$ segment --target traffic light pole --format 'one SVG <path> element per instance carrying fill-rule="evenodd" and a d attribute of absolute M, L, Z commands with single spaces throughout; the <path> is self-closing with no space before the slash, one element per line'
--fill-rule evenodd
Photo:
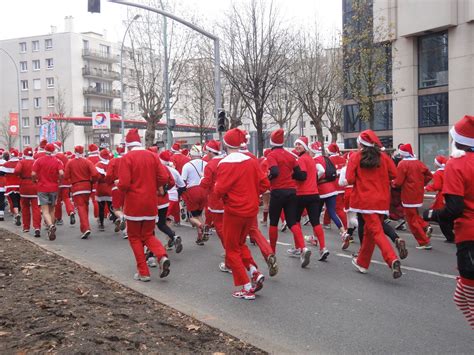
<path fill-rule="evenodd" d="M 151 7 L 146 5 L 134 3 L 128 1 L 116 0 L 107 0 L 110 2 L 127 6 L 139 8 L 160 14 L 166 17 L 176 21 L 209 38 L 213 40 L 214 44 L 214 71 L 215 93 L 215 110 L 216 130 L 217 132 L 217 128 L 218 112 L 221 107 L 222 103 L 221 90 L 220 67 L 220 43 L 219 38 L 211 33 L 206 31 L 191 23 L 172 14 L 162 10 Z M 222 132 L 219 132 L 219 139 L 221 140 L 222 136 Z M 169 108 L 166 109 L 169 111 Z M 169 112 L 166 113 L 169 115 Z"/>

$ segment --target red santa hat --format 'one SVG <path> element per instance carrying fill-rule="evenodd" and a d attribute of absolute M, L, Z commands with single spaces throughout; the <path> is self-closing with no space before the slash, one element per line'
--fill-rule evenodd
<path fill-rule="evenodd" d="M 76 155 L 77 156 L 82 156 L 84 153 L 84 147 L 80 145 L 78 145 L 74 147 L 74 152 Z"/>
<path fill-rule="evenodd" d="M 202 155 L 202 150 L 200 145 L 197 144 L 192 146 L 189 153 L 191 157 L 201 157 Z"/>
<path fill-rule="evenodd" d="M 153 153 L 158 154 L 158 147 L 156 146 L 152 146 L 146 149 L 150 151 Z"/>
<path fill-rule="evenodd" d="M 400 155 L 402 155 L 404 157 L 414 157 L 413 149 L 412 148 L 411 144 L 407 143 L 400 146 L 399 149 Z"/>
<path fill-rule="evenodd" d="M 45 139 L 43 139 L 40 141 L 39 148 L 44 150 L 45 147 L 48 143 L 49 142 Z"/>
<path fill-rule="evenodd" d="M 61 150 L 62 144 L 60 141 L 57 141 L 53 143 L 55 147 L 55 149 L 59 150 L 57 151 Z"/>
<path fill-rule="evenodd" d="M 96 153 L 97 151 L 97 154 L 99 149 L 98 146 L 95 144 L 90 144 L 88 147 L 89 154 L 90 153 Z"/>
<path fill-rule="evenodd" d="M 21 160 L 23 156 L 23 155 L 22 151 L 21 153 L 20 151 L 18 155 Z"/>
<path fill-rule="evenodd" d="M 50 143 L 48 143 L 45 147 L 45 149 L 44 147 L 45 152 L 50 154 L 54 152 L 55 151 L 55 147 L 54 144 Z"/>
<path fill-rule="evenodd" d="M 241 144 L 245 143 L 247 142 L 245 132 L 237 128 L 233 128 L 233 129 L 228 130 L 224 136 L 223 140 L 224 144 L 230 148 L 239 149 L 240 149 Z"/>
<path fill-rule="evenodd" d="M 32 157 L 33 155 L 33 149 L 30 147 L 26 147 L 25 149 L 24 147 L 23 154 L 25 156 Z"/>
<path fill-rule="evenodd" d="M 454 125 L 450 131 L 451 136 L 455 142 L 469 147 L 474 147 L 474 116 L 466 115 Z"/>
<path fill-rule="evenodd" d="M 207 142 L 206 146 L 206 150 L 212 152 L 216 154 L 219 154 L 221 149 L 220 142 L 219 142 L 215 140 L 210 140 L 212 141 Z"/>
<path fill-rule="evenodd" d="M 312 152 L 316 154 L 317 153 L 321 153 L 322 151 L 322 144 L 320 142 L 316 141 L 311 144 L 310 147 L 309 147 Z"/>
<path fill-rule="evenodd" d="M 159 158 L 163 161 L 166 162 L 170 162 L 171 160 L 172 153 L 168 150 L 164 150 L 159 154 Z"/>
<path fill-rule="evenodd" d="M 263 154 L 264 157 L 266 158 L 271 151 L 271 149 L 267 148 L 268 149 L 264 149 Z"/>
<path fill-rule="evenodd" d="M 11 148 L 9 152 L 10 152 L 10 156 L 13 157 L 18 157 L 19 153 L 17 149 L 13 148 Z"/>
<path fill-rule="evenodd" d="M 101 160 L 109 160 L 110 158 L 110 153 L 108 149 L 105 148 L 101 150 L 99 155 Z"/>
<path fill-rule="evenodd" d="M 189 152 L 189 150 L 185 148 L 181 150 L 181 152 L 184 156 L 188 156 Z"/>
<path fill-rule="evenodd" d="M 171 148 L 171 150 L 173 153 L 177 153 L 180 152 L 181 147 L 179 143 L 174 143 Z"/>
<path fill-rule="evenodd" d="M 270 138 L 270 145 L 273 146 L 283 146 L 284 142 L 284 130 L 280 128 L 272 132 Z"/>
<path fill-rule="evenodd" d="M 248 147 L 246 143 L 242 143 L 240 146 L 239 151 L 244 152 L 248 152 Z"/>
<path fill-rule="evenodd" d="M 434 161 L 435 165 L 439 167 L 440 168 L 444 168 L 448 160 L 447 156 L 439 155 L 435 157 Z"/>
<path fill-rule="evenodd" d="M 329 153 L 334 154 L 339 154 L 340 152 L 339 146 L 335 143 L 332 143 L 328 145 L 327 149 Z"/>
<path fill-rule="evenodd" d="M 139 130 L 135 128 L 128 130 L 125 141 L 126 141 L 126 146 L 129 147 L 136 147 L 141 146 L 141 140 L 138 131 Z"/>
<path fill-rule="evenodd" d="M 383 146 L 380 140 L 376 134 L 371 130 L 364 130 L 366 131 L 361 132 L 357 139 L 358 143 L 364 146 L 371 147 L 378 146 L 379 148 L 383 148 Z"/>
<path fill-rule="evenodd" d="M 307 137 L 306 136 L 302 136 L 295 140 L 295 147 L 297 143 L 301 144 L 307 152 L 309 149 L 309 142 Z"/>
<path fill-rule="evenodd" d="M 125 147 L 121 145 L 120 145 L 116 147 L 116 152 L 121 155 L 122 154 L 125 152 Z"/>
<path fill-rule="evenodd" d="M 73 155 L 74 154 L 70 151 L 66 151 L 65 154 L 68 158 L 72 157 Z"/>

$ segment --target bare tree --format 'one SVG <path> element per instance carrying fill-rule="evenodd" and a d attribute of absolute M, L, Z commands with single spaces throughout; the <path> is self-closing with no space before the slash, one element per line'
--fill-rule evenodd
<path fill-rule="evenodd" d="M 165 92 L 163 74 L 163 60 L 164 56 L 163 43 L 163 19 L 161 15 L 140 10 L 129 14 L 131 20 L 139 12 L 142 18 L 134 22 L 130 29 L 131 47 L 131 67 L 126 76 L 128 86 L 136 88 L 137 94 L 136 100 L 138 101 L 142 116 L 147 122 L 145 137 L 145 144 L 150 147 L 154 142 L 157 125 L 165 113 Z M 180 80 L 193 44 L 193 33 L 171 20 L 168 24 L 168 47 L 169 69 L 170 103 L 171 107 L 175 104 L 181 87 L 184 81 Z M 150 0 L 148 5 L 159 8 L 163 6 L 162 1 Z M 168 11 L 173 12 L 169 4 L 164 4 L 163 8 Z"/>
<path fill-rule="evenodd" d="M 287 136 L 299 125 L 299 117 L 295 117 L 295 114 L 298 109 L 299 104 L 295 96 L 291 94 L 289 87 L 283 82 L 281 86 L 277 88 L 270 97 L 266 104 L 266 114 L 281 128 L 286 128 Z"/>
<path fill-rule="evenodd" d="M 69 122 L 62 119 L 57 119 L 56 124 L 57 138 L 61 143 L 64 150 L 65 143 L 68 137 L 73 133 L 74 125 Z M 55 104 L 56 114 L 61 118 L 70 115 L 70 110 L 67 109 L 66 104 L 66 93 L 65 89 L 61 89 L 60 85 L 57 79 L 57 98 Z"/>
<path fill-rule="evenodd" d="M 328 129 L 331 134 L 331 143 L 337 142 L 338 133 L 339 135 L 342 131 L 343 125 L 343 108 L 342 95 L 335 98 L 329 102 L 327 109 L 326 116 L 327 120 L 323 120 L 323 125 Z"/>
<path fill-rule="evenodd" d="M 265 111 L 265 106 L 271 94 L 288 71 L 289 63 L 285 56 L 291 43 L 288 31 L 280 22 L 277 10 L 272 2 L 260 0 L 252 0 L 240 6 L 234 4 L 226 17 L 225 22 L 222 26 L 224 47 L 223 52 L 222 69 L 224 74 L 231 85 L 240 95 L 246 106 L 257 132 L 257 140 L 258 154 L 262 156 L 265 137 L 263 130 L 263 119 Z"/>
<path fill-rule="evenodd" d="M 325 49 L 316 30 L 310 34 L 302 32 L 296 41 L 292 77 L 292 89 L 293 93 L 299 102 L 303 110 L 311 119 L 316 130 L 318 141 L 324 144 L 323 125 L 323 117 L 328 113 L 328 109 L 340 93 L 341 88 L 339 86 L 340 78 L 339 63 L 340 57 L 338 49 Z"/>
<path fill-rule="evenodd" d="M 18 139 L 18 135 L 14 136 L 13 137 L 10 133 L 10 125 L 8 121 L 7 120 L 3 120 L 0 124 L 0 136 L 1 144 L 7 149 L 5 150 L 9 150 L 14 147 L 15 147 L 17 139 Z"/>

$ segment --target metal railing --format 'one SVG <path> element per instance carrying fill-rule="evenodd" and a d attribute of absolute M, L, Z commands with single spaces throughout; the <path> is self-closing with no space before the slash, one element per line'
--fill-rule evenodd
<path fill-rule="evenodd" d="M 112 98 L 120 98 L 120 90 L 101 90 L 94 88 L 84 88 L 83 90 L 83 94 L 86 95 L 96 96 Z"/>
<path fill-rule="evenodd" d="M 82 75 L 85 76 L 96 77 L 104 79 L 116 80 L 120 80 L 120 73 L 113 71 L 109 71 L 96 68 L 84 67 L 82 69 Z"/>
<path fill-rule="evenodd" d="M 118 56 L 113 55 L 110 53 L 105 52 L 97 50 L 89 49 L 83 49 L 82 53 L 83 57 L 88 57 L 93 59 L 105 61 L 110 62 L 119 62 L 119 60 Z"/>
<path fill-rule="evenodd" d="M 93 106 L 84 106 L 83 109 L 84 115 L 88 116 L 92 116 L 92 113 L 95 112 L 109 112 L 111 113 L 120 115 L 120 109 L 113 109 L 101 107 Z"/>

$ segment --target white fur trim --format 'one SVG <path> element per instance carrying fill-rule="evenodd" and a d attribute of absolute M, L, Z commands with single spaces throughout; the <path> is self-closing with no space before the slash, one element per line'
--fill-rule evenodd
<path fill-rule="evenodd" d="M 209 211 L 213 213 L 217 213 L 221 214 L 224 213 L 224 210 L 216 210 L 209 208 L 208 209 Z"/>
<path fill-rule="evenodd" d="M 124 215 L 124 218 L 127 220 L 134 221 L 151 220 L 156 220 L 157 216 L 132 216 Z"/>
<path fill-rule="evenodd" d="M 126 143 L 126 147 L 128 148 L 135 147 L 141 147 L 142 143 L 141 145 L 141 142 L 139 142 L 133 141 L 135 142 Z"/>
<path fill-rule="evenodd" d="M 21 187 L 18 185 L 6 185 L 5 188 L 8 188 L 6 189 L 11 188 L 17 188 Z"/>
<path fill-rule="evenodd" d="M 359 144 L 370 147 L 373 147 L 376 146 L 372 143 L 370 143 L 364 140 L 359 136 L 358 135 L 357 141 Z"/>
<path fill-rule="evenodd" d="M 246 155 L 239 152 L 235 152 L 230 154 L 221 160 L 218 164 L 219 165 L 223 163 L 239 163 L 250 159 L 250 157 Z"/>
<path fill-rule="evenodd" d="M 305 144 L 304 141 L 303 141 L 299 139 L 295 140 L 295 146 L 297 142 L 298 143 L 302 145 L 305 149 L 307 151 L 309 151 L 310 150 L 308 146 L 308 145 Z"/>
<path fill-rule="evenodd" d="M 89 194 L 92 192 L 89 190 L 81 190 L 79 191 L 74 192 L 73 191 L 72 196 L 75 196 L 81 194 Z"/>
<path fill-rule="evenodd" d="M 112 200 L 111 196 L 96 196 L 96 201 L 100 202 L 107 201 L 111 202 Z"/>
<path fill-rule="evenodd" d="M 100 174 L 105 175 L 106 175 L 106 171 L 104 169 L 97 167 L 96 168 L 96 169 Z"/>
<path fill-rule="evenodd" d="M 33 160 L 35 159 L 31 156 L 29 156 L 26 155 L 22 158 L 25 160 Z"/>
<path fill-rule="evenodd" d="M 159 210 L 160 209 L 161 209 L 169 207 L 169 201 L 168 203 L 162 204 L 157 206 Z"/>
<path fill-rule="evenodd" d="M 19 195 L 23 198 L 37 198 L 37 195 L 25 195 L 21 194 Z"/>
<path fill-rule="evenodd" d="M 435 157 L 434 161 L 435 165 L 439 167 L 440 168 L 443 168 L 444 171 L 445 164 L 441 164 Z M 437 169 L 439 170 L 441 169 Z"/>
<path fill-rule="evenodd" d="M 221 154 L 219 153 L 221 152 L 208 146 L 206 146 L 206 150 L 210 151 L 217 154 Z"/>
<path fill-rule="evenodd" d="M 69 188 L 73 185 L 60 185 L 57 187 L 62 188 Z"/>
<path fill-rule="evenodd" d="M 224 136 L 223 141 L 224 143 L 227 147 L 236 149 L 240 149 L 240 145 L 238 146 L 233 146 L 226 142 L 225 138 Z"/>
<path fill-rule="evenodd" d="M 422 207 L 423 205 L 423 203 L 413 204 L 406 204 L 402 202 L 402 206 L 404 207 L 411 208 L 415 208 Z"/>
<path fill-rule="evenodd" d="M 367 210 L 357 209 L 350 207 L 349 210 L 350 212 L 354 212 L 364 214 L 381 214 L 388 215 L 389 213 L 389 211 L 387 210 Z"/>
<path fill-rule="evenodd" d="M 327 198 L 333 196 L 335 196 L 339 194 L 339 191 L 335 190 L 337 191 L 332 192 L 322 195 L 320 195 L 321 200 L 323 198 Z"/>
<path fill-rule="evenodd" d="M 117 186 L 113 186 L 111 190 L 113 191 L 118 190 L 118 187 Z"/>
<path fill-rule="evenodd" d="M 455 127 L 452 127 L 450 131 L 450 133 L 454 141 L 460 144 L 465 145 L 470 147 L 474 147 L 474 138 L 467 137 L 463 136 L 456 132 Z"/>
<path fill-rule="evenodd" d="M 411 154 L 408 152 L 404 152 L 406 151 L 399 150 L 400 155 L 406 158 L 407 157 L 413 157 L 416 156 Z"/>
<path fill-rule="evenodd" d="M 280 146 L 280 147 L 284 145 L 284 141 L 283 143 L 275 143 L 270 137 L 270 145 L 273 146 L 278 146 L 276 147 Z"/>
<path fill-rule="evenodd" d="M 9 168 L 2 166 L 1 168 L 0 166 L 0 171 L 6 173 L 10 173 L 10 174 L 14 173 L 14 168 Z"/>
<path fill-rule="evenodd" d="M 0 192 L 5 192 L 5 187 L 0 187 Z"/>

